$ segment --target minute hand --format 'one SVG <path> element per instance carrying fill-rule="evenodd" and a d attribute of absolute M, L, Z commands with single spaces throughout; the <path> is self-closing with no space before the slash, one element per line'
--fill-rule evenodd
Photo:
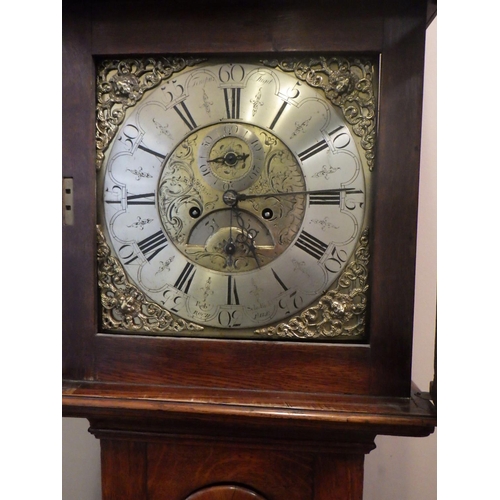
<path fill-rule="evenodd" d="M 338 188 L 334 189 L 318 190 L 300 191 L 284 192 L 271 193 L 255 194 L 251 194 L 247 195 L 242 193 L 236 193 L 237 201 L 244 201 L 244 200 L 262 197 L 290 196 L 296 195 L 311 194 L 326 194 L 324 195 L 335 194 L 341 192 L 348 192 L 355 191 L 355 188 Z"/>

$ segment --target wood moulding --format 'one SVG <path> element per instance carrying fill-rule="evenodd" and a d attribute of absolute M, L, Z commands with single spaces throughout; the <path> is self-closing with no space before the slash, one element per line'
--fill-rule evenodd
<path fill-rule="evenodd" d="M 239 440 L 251 442 L 262 439 L 276 443 L 285 440 L 288 448 L 292 441 L 299 445 L 317 447 L 319 442 L 330 443 L 372 442 L 377 434 L 424 437 L 432 433 L 436 425 L 436 415 L 433 404 L 414 386 L 410 398 L 376 398 L 369 396 L 335 395 L 277 392 L 268 392 L 151 386 L 111 384 L 86 382 L 66 382 L 63 391 L 63 416 L 88 418 L 91 423 L 91 431 L 98 437 L 113 437 L 133 433 L 140 438 L 155 439 L 167 435 L 189 436 L 193 439 Z"/>

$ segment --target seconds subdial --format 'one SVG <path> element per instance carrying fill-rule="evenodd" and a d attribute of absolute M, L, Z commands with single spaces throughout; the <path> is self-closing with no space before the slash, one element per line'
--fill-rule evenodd
<path fill-rule="evenodd" d="M 260 176 L 264 163 L 264 147 L 258 137 L 250 128 L 240 124 L 233 124 L 229 123 L 208 128 L 201 142 L 198 154 L 198 164 L 205 181 L 215 189 L 223 191 L 230 189 L 241 191 L 250 187 Z"/>

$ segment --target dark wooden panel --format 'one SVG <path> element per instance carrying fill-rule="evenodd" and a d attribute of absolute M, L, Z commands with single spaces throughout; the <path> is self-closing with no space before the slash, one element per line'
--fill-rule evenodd
<path fill-rule="evenodd" d="M 98 379 L 107 381 L 177 385 L 189 386 L 313 392 L 347 392 L 365 394 L 369 393 L 369 348 L 365 346 L 352 346 L 318 345 L 263 341 L 240 341 L 189 339 L 142 338 L 102 335 L 97 338 L 96 371 Z"/>
<path fill-rule="evenodd" d="M 71 177 L 74 181 L 74 225 L 62 227 L 62 276 L 63 280 L 62 307 L 63 349 L 63 376 L 67 378 L 89 378 L 92 372 L 92 352 L 96 321 L 95 296 L 95 197 L 94 138 L 95 131 L 94 90 L 94 67 L 90 51 L 91 33 L 90 2 L 63 2 L 63 43 L 62 66 L 63 75 L 62 98 L 62 177 Z"/>
<path fill-rule="evenodd" d="M 358 2 L 355 9 L 349 2 L 321 2 L 310 3 L 291 1 L 260 1 L 230 2 L 226 1 L 210 2 L 148 2 L 139 4 L 127 2 L 97 2 L 95 9 L 96 20 L 93 43 L 94 54 L 175 53 L 200 53 L 300 51 L 316 50 L 359 51 L 378 51 L 382 48 L 383 19 L 374 13 L 374 2 Z"/>
<path fill-rule="evenodd" d="M 364 454 L 353 454 L 351 455 L 319 455 L 316 461 L 314 482 L 315 492 L 314 500 L 330 500 L 333 498 L 336 500 L 362 500 L 363 496 L 363 482 Z"/>
<path fill-rule="evenodd" d="M 425 43 L 425 2 L 407 2 L 415 8 L 406 10 L 406 16 L 386 19 L 384 48 L 381 60 L 379 131 L 375 181 L 375 196 L 371 254 L 372 258 L 371 310 L 370 324 L 373 370 L 373 394 L 409 395 L 411 380 L 411 362 L 415 274 L 416 238 L 423 82 L 423 66 Z"/>
<path fill-rule="evenodd" d="M 242 446 L 224 446 L 213 444 L 207 446 L 187 445 L 175 443 L 148 443 L 148 492 L 150 500 L 183 500 L 195 491 L 212 484 L 226 483 L 243 485 L 259 493 L 268 500 L 305 500 L 312 499 L 312 454 L 281 451 L 249 449 Z"/>
<path fill-rule="evenodd" d="M 102 500 L 136 500 L 148 498 L 146 489 L 147 481 L 146 443 L 123 440 L 113 440 L 101 439 L 101 466 L 102 488 Z"/>

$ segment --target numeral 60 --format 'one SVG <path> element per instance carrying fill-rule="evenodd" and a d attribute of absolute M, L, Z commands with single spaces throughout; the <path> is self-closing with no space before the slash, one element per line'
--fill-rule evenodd
<path fill-rule="evenodd" d="M 245 71 L 242 65 L 225 65 L 220 67 L 219 72 L 219 78 L 222 83 L 227 83 L 231 81 L 234 82 L 242 82 L 245 76 Z"/>

